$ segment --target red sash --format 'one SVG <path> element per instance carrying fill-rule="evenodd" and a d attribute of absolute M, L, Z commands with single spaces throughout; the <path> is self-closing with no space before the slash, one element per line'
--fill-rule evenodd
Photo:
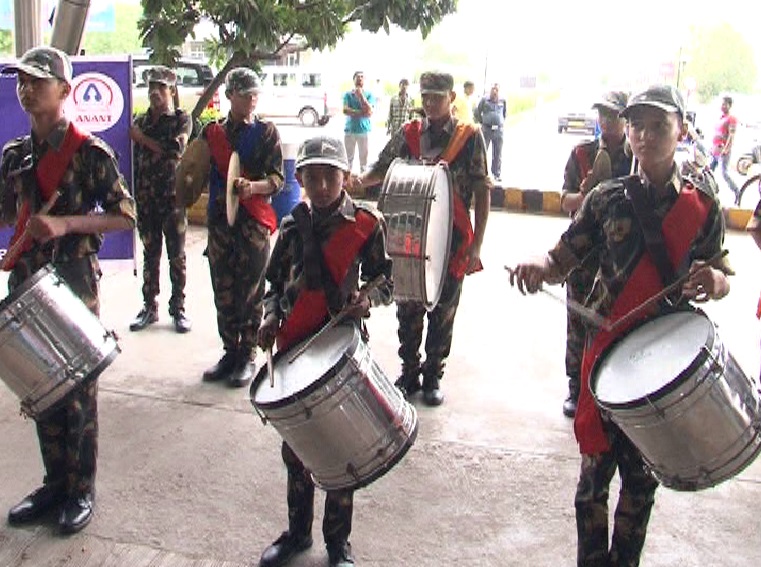
<path fill-rule="evenodd" d="M 475 238 L 469 213 L 461 197 L 456 192 L 453 199 L 454 209 L 453 228 L 461 234 L 461 244 L 451 257 L 448 266 L 448 272 L 458 279 L 462 279 L 466 275 L 483 269 L 480 262 L 473 270 L 467 271 L 468 261 L 465 253 L 473 243 Z M 453 135 L 449 143 L 440 156 L 440 161 L 448 163 L 454 160 L 472 135 L 476 133 L 477 127 L 472 124 L 458 122 Z M 422 123 L 419 119 L 406 123 L 403 127 L 406 142 L 413 157 L 420 160 L 420 141 L 422 130 Z"/>
<path fill-rule="evenodd" d="M 75 153 L 90 136 L 87 132 L 81 130 L 70 122 L 65 133 L 63 142 L 59 150 L 51 147 L 40 160 L 35 170 L 35 179 L 43 204 L 51 199 L 59 185 Z M 8 247 L 9 253 L 23 235 L 24 241 L 16 247 L 16 253 L 12 256 L 3 257 L 3 269 L 7 271 L 12 270 L 19 258 L 32 247 L 32 239 L 25 234 L 25 228 L 32 214 L 31 207 L 28 200 L 24 200 L 18 214 L 14 232 Z"/>
<path fill-rule="evenodd" d="M 595 363 L 608 346 L 618 338 L 623 336 L 639 321 L 658 312 L 654 306 L 612 331 L 599 330 L 584 351 L 581 373 L 581 390 L 574 425 L 575 434 L 582 454 L 596 454 L 610 450 L 608 441 L 602 425 L 601 415 L 590 390 L 591 373 Z M 689 251 L 690 247 L 706 220 L 711 207 L 711 199 L 690 186 L 684 186 L 677 200 L 665 217 L 662 224 L 663 235 L 668 256 L 674 266 L 680 265 Z M 661 278 L 649 254 L 645 252 L 615 302 L 608 318 L 614 322 L 663 289 Z"/>
<path fill-rule="evenodd" d="M 233 148 L 228 139 L 222 126 L 217 123 L 211 123 L 206 130 L 206 134 L 212 158 L 218 169 L 222 179 L 226 179 Z M 247 210 L 251 217 L 259 222 L 269 230 L 271 235 L 277 228 L 277 219 L 275 211 L 269 202 L 269 196 L 255 194 L 248 198 L 240 200 L 240 204 Z M 241 172 L 241 177 L 246 177 L 245 167 Z"/>
<path fill-rule="evenodd" d="M 330 275 L 339 287 L 344 280 L 357 255 L 375 228 L 377 221 L 371 213 L 357 209 L 355 215 L 355 222 L 347 222 L 335 231 L 321 247 Z M 311 335 L 319 329 L 329 316 L 327 300 L 324 290 L 320 289 L 312 290 L 305 289 L 300 292 L 291 312 L 277 333 L 277 343 L 278 351 L 284 351 Z"/>

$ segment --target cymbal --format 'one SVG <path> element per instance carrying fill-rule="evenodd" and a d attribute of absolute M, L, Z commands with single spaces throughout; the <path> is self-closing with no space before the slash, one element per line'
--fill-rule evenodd
<path fill-rule="evenodd" d="M 239 197 L 235 187 L 235 179 L 240 177 L 240 160 L 238 152 L 234 151 L 231 155 L 229 163 L 227 175 L 226 196 L 226 209 L 228 225 L 233 226 L 236 220 L 239 204 Z"/>
<path fill-rule="evenodd" d="M 204 189 L 208 185 L 211 163 L 209 146 L 206 140 L 201 138 L 197 138 L 189 144 L 180 161 L 175 174 L 175 185 L 176 201 L 178 206 L 187 208 L 192 206 L 200 197 Z"/>

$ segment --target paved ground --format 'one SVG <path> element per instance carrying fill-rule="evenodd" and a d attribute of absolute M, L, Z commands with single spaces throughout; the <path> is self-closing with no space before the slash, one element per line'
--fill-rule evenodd
<path fill-rule="evenodd" d="M 563 365 L 565 310 L 545 295 L 526 298 L 508 288 L 503 265 L 545 250 L 567 224 L 565 219 L 500 213 L 491 216 L 484 252 L 485 272 L 468 279 L 456 324 L 454 346 L 443 385 L 448 401 L 435 411 L 416 403 L 420 420 L 418 440 L 403 461 L 387 475 L 356 495 L 353 543 L 358 565 L 435 567 L 455 565 L 568 567 L 575 564 L 574 490 L 578 472 L 578 455 L 570 424 L 559 412 L 565 389 Z M 139 283 L 130 264 L 108 263 L 102 285 L 104 321 L 121 336 L 122 353 L 100 379 L 101 443 L 96 517 L 86 531 L 67 539 L 56 536 L 53 521 L 35 528 L 13 529 L 0 522 L 0 566 L 231 567 L 255 564 L 262 549 L 286 526 L 285 473 L 279 457 L 279 435 L 257 419 L 244 391 L 200 383 L 200 375 L 220 354 L 204 248 L 205 230 L 193 227 L 189 239 L 188 311 L 196 326 L 188 336 L 174 334 L 166 310 L 168 283 L 164 267 L 161 322 L 140 334 L 130 333 L 127 325 L 140 307 Z M 658 567 L 689 566 L 743 567 L 761 562 L 757 504 L 761 499 L 761 465 L 759 460 L 737 477 L 713 489 L 690 494 L 659 490 L 642 565 Z M 725 342 L 751 375 L 759 369 L 758 339 L 761 329 L 752 314 L 758 294 L 758 251 L 746 235 L 732 232 L 726 241 L 738 273 L 729 298 L 707 308 Z M 41 466 L 32 422 L 19 418 L 17 399 L 0 386 L 0 512 L 5 510 L 41 481 Z M 390 377 L 397 372 L 394 310 L 382 307 L 370 319 L 372 355 Z M 303 567 L 328 565 L 321 542 L 322 494 L 316 496 L 315 547 L 291 564 Z"/>

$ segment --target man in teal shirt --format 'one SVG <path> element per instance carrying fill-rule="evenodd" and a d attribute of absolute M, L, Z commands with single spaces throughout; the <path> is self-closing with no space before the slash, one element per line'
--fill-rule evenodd
<path fill-rule="evenodd" d="M 375 103 L 375 98 L 372 93 L 364 91 L 364 76 L 362 71 L 356 71 L 353 77 L 355 88 L 343 95 L 343 113 L 347 116 L 345 126 L 345 145 L 350 169 L 353 164 L 355 150 L 359 147 L 359 154 L 360 172 L 364 172 L 367 166 L 368 154 L 368 139 L 372 126 L 371 117 Z"/>

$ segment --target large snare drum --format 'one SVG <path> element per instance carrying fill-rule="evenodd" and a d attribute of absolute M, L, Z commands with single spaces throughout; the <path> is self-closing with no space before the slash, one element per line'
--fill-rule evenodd
<path fill-rule="evenodd" d="M 761 449 L 759 410 L 759 396 L 756 383 L 747 377 L 722 342 L 713 323 L 700 311 L 682 311 L 655 318 L 636 328 L 604 353 L 592 372 L 591 388 L 598 404 L 624 432 L 641 452 L 652 471 L 665 486 L 676 490 L 693 491 L 713 486 L 737 474 L 753 461 Z"/>
<path fill-rule="evenodd" d="M 452 234 L 453 214 L 453 198 L 451 174 L 446 166 L 441 164 L 431 166 L 395 159 L 388 170 L 379 196 L 378 207 L 385 217 L 388 228 L 387 250 L 393 261 L 394 296 L 397 301 L 415 301 L 423 303 L 427 310 L 432 310 L 439 300 L 447 271 Z"/>
<path fill-rule="evenodd" d="M 274 387 L 270 386 L 266 367 L 261 369 L 251 387 L 251 402 L 265 423 L 269 421 L 311 472 L 316 485 L 328 490 L 360 488 L 372 482 L 390 470 L 405 454 L 416 438 L 418 424 L 416 411 L 393 385 L 373 359 L 368 347 L 361 339 L 357 327 L 341 325 L 323 333 L 307 350 L 290 363 L 288 353 L 278 353 L 274 362 Z"/>
<path fill-rule="evenodd" d="M 112 333 L 106 331 L 98 319 L 72 291 L 51 266 L 45 266 L 24 282 L 0 303 L 0 377 L 20 399 L 22 411 L 31 417 L 37 419 L 57 404 L 79 383 L 98 376 L 113 360 L 120 350 Z"/>

